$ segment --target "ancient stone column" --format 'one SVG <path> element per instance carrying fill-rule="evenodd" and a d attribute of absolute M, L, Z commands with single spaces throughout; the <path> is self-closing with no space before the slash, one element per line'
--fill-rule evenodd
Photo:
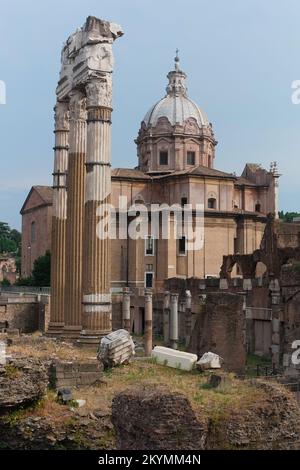
<path fill-rule="evenodd" d="M 79 91 L 75 90 L 70 93 L 70 143 L 67 184 L 68 198 L 67 214 L 66 245 L 66 284 L 65 307 L 65 317 L 64 336 L 71 338 L 78 338 L 81 330 L 82 272 L 83 246 L 84 206 L 85 170 L 86 146 L 86 100 L 84 95 Z"/>
<path fill-rule="evenodd" d="M 185 342 L 187 347 L 189 344 L 192 332 L 192 314 L 191 310 L 192 298 L 191 292 L 188 290 L 186 290 L 185 295 Z"/>
<path fill-rule="evenodd" d="M 130 316 L 130 290 L 128 287 L 124 287 L 126 288 L 123 288 L 123 292 L 122 311 L 122 324 L 123 328 L 129 332 L 131 331 Z"/>
<path fill-rule="evenodd" d="M 166 291 L 165 291 L 164 295 L 163 310 L 163 329 L 164 343 L 167 347 L 169 345 L 170 335 L 170 292 Z"/>
<path fill-rule="evenodd" d="M 170 308 L 170 344 L 171 348 L 176 349 L 178 348 L 178 299 L 179 295 L 177 294 L 172 293 L 171 295 Z"/>
<path fill-rule="evenodd" d="M 47 334 L 53 336 L 61 334 L 64 324 L 64 307 L 65 285 L 65 254 L 66 232 L 67 203 L 66 179 L 68 163 L 69 135 L 69 118 L 68 103 L 58 101 L 55 107 L 55 136 L 54 159 L 53 186 L 53 207 L 52 224 L 51 247 L 51 298 L 50 321 Z"/>
<path fill-rule="evenodd" d="M 112 86 L 111 73 L 105 73 L 89 82 L 86 87 L 88 120 L 87 139 L 86 180 L 85 203 L 84 215 L 85 219 L 84 240 L 84 263 L 83 267 L 84 277 L 82 307 L 82 331 L 80 341 L 90 343 L 98 343 L 100 337 L 112 331 L 112 308 L 110 286 L 111 281 L 110 270 L 110 240 L 108 230 L 110 217 L 108 212 L 111 192 L 111 140 Z M 106 223 L 101 226 L 101 221 L 105 219 Z"/>
<path fill-rule="evenodd" d="M 152 322 L 153 314 L 152 291 L 151 291 L 147 289 L 145 292 L 145 325 L 144 342 L 145 356 L 147 357 L 151 356 L 151 354 L 153 347 L 153 320 Z"/>
<path fill-rule="evenodd" d="M 281 343 L 280 338 L 280 321 L 282 314 L 283 309 L 281 303 L 281 293 L 280 284 L 277 278 L 270 282 L 269 289 L 271 294 L 272 312 L 271 328 L 272 334 L 272 343 L 271 347 L 272 361 L 273 368 L 276 369 L 279 367 L 280 361 L 280 347 Z"/>
<path fill-rule="evenodd" d="M 68 107 L 68 103 L 58 101 L 55 110 L 55 156 L 53 178 L 53 206 L 52 229 L 52 242 L 51 251 L 52 255 L 51 266 L 51 296 L 52 300 L 51 304 L 50 321 L 48 333 L 51 335 L 57 335 L 61 333 L 64 323 L 64 299 L 65 277 L 65 250 L 67 195 L 66 190 L 66 176 L 68 161 L 69 116 Z"/>

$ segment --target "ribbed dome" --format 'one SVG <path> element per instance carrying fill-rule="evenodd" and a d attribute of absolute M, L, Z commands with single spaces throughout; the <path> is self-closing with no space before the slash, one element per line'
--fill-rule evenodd
<path fill-rule="evenodd" d="M 151 125 L 155 126 L 159 118 L 166 117 L 172 125 L 178 124 L 182 124 L 189 118 L 194 118 L 197 122 L 200 128 L 204 126 L 208 126 L 209 122 L 207 116 L 187 95 L 187 88 L 185 82 L 186 78 L 186 74 L 180 70 L 178 52 L 175 59 L 175 69 L 168 74 L 169 83 L 166 90 L 167 91 L 167 95 L 153 106 L 150 109 L 145 116 L 143 120 L 147 127 Z"/>
<path fill-rule="evenodd" d="M 189 118 L 194 118 L 197 122 L 200 128 L 209 124 L 209 122 L 206 113 L 199 108 L 192 100 L 182 95 L 168 95 L 150 108 L 142 121 L 148 126 L 150 125 L 155 126 L 159 118 L 166 117 L 172 125 L 178 124 L 182 124 Z"/>

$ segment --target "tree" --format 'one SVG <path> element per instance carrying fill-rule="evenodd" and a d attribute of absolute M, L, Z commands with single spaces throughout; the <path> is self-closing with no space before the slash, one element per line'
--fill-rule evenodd
<path fill-rule="evenodd" d="M 9 226 L 6 222 L 0 222 L 0 253 L 10 253 L 20 257 L 21 253 L 21 233 L 14 229 L 12 231 Z"/>
<path fill-rule="evenodd" d="M 46 287 L 50 286 L 50 280 L 51 262 L 51 258 L 50 251 L 46 251 L 45 255 L 41 256 L 34 261 L 34 265 L 32 273 L 33 282 L 33 286 Z"/>
<path fill-rule="evenodd" d="M 16 253 L 18 248 L 15 242 L 9 238 L 3 237 L 1 237 L 0 240 L 0 252 L 3 253 Z"/>
<path fill-rule="evenodd" d="M 21 277 L 16 281 L 15 285 L 18 286 L 23 286 L 21 287 L 28 286 L 35 286 L 33 278 L 31 276 L 29 277 Z"/>
<path fill-rule="evenodd" d="M 1 222 L 0 220 L 0 237 L 4 237 L 8 238 L 10 233 L 10 229 L 9 225 L 5 222 Z"/>

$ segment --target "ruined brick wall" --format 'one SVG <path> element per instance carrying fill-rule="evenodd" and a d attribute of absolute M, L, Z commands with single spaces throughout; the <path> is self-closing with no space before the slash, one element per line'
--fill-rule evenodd
<path fill-rule="evenodd" d="M 58 361 L 50 367 L 50 378 L 51 385 L 57 389 L 67 387 L 82 387 L 91 385 L 100 380 L 102 376 L 103 369 L 103 365 L 99 361 L 91 362 L 60 362 Z"/>
<path fill-rule="evenodd" d="M 10 329 L 18 329 L 24 333 L 30 333 L 38 330 L 39 324 L 39 310 L 38 303 L 34 302 L 29 302 L 7 303 L 3 304 L 3 301 L 0 305 L 0 322 L 3 323 L 7 322 Z"/>
<path fill-rule="evenodd" d="M 183 449 L 187 450 L 192 449 L 198 450 L 203 448 L 203 427 L 198 421 L 194 412 L 191 407 L 187 398 L 182 393 L 172 393 L 163 387 L 154 387 L 150 385 L 144 388 L 142 386 L 132 390 L 127 390 L 120 393 L 113 399 L 112 410 L 112 420 L 117 435 L 118 449 L 126 450 L 135 449 L 155 449 L 168 450 Z"/>
<path fill-rule="evenodd" d="M 4 324 L 7 322 L 9 329 L 18 329 L 22 333 L 31 333 L 39 330 L 45 332 L 49 322 L 50 314 L 50 296 L 46 295 L 28 295 L 24 296 L 14 295 L 7 296 L 4 294 L 0 296 L 0 323 Z"/>
<path fill-rule="evenodd" d="M 198 316 L 189 347 L 189 351 L 195 353 L 199 356 L 209 351 L 219 354 L 224 360 L 224 368 L 239 373 L 244 373 L 246 357 L 245 340 L 245 315 L 243 309 L 243 300 L 242 296 L 236 294 L 220 293 L 211 293 L 207 294 L 205 306 L 202 313 Z"/>

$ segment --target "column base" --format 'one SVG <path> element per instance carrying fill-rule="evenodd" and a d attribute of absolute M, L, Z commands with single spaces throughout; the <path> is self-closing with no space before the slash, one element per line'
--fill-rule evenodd
<path fill-rule="evenodd" d="M 81 326 L 73 326 L 65 325 L 63 331 L 62 330 L 62 335 L 65 340 L 74 340 L 79 339 L 82 328 Z"/>
<path fill-rule="evenodd" d="M 112 332 L 111 330 L 106 332 L 100 331 L 86 330 L 82 330 L 80 336 L 77 341 L 78 345 L 82 345 L 99 346 L 101 338 L 102 338 Z"/>
<path fill-rule="evenodd" d="M 48 328 L 45 334 L 45 336 L 50 337 L 61 337 L 63 333 L 64 327 L 64 323 L 62 322 L 50 322 L 48 326 Z"/>

